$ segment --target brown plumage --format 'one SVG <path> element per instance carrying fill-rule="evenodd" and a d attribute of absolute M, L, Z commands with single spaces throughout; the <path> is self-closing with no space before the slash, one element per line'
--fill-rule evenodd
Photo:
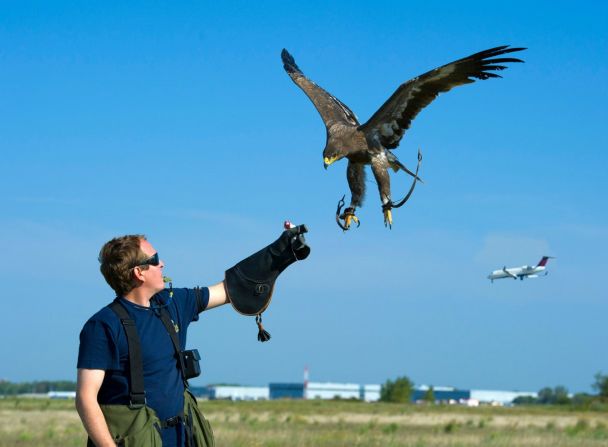
<path fill-rule="evenodd" d="M 392 222 L 391 208 L 396 204 L 392 202 L 388 169 L 392 168 L 395 172 L 402 170 L 415 177 L 414 184 L 418 176 L 403 165 L 392 152 L 398 145 L 417 114 L 440 94 L 458 86 L 474 82 L 474 78 L 482 80 L 502 77 L 493 72 L 508 68 L 503 64 L 513 62 L 524 62 L 520 59 L 498 56 L 526 49 L 501 46 L 479 52 L 434 69 L 401 85 L 393 94 L 372 116 L 368 121 L 361 125 L 355 115 L 346 105 L 310 80 L 303 73 L 296 64 L 294 59 L 284 48 L 281 55 L 285 70 L 291 78 L 306 94 L 313 103 L 324 121 L 327 132 L 327 139 L 323 154 L 325 167 L 344 157 L 348 158 L 347 178 L 351 194 L 350 205 L 341 217 L 347 230 L 352 220 L 358 223 L 355 213 L 356 208 L 361 206 L 365 191 L 365 165 L 370 165 L 378 186 L 386 225 L 390 226 Z"/>

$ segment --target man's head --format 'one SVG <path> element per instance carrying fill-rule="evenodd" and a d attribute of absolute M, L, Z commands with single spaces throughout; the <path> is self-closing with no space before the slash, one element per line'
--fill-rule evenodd
<path fill-rule="evenodd" d="M 103 246 L 99 253 L 100 270 L 107 282 L 119 296 L 124 296 L 136 288 L 142 286 L 149 288 L 153 295 L 164 288 L 162 269 L 164 265 L 157 253 L 144 235 L 127 235 L 112 239 Z"/>

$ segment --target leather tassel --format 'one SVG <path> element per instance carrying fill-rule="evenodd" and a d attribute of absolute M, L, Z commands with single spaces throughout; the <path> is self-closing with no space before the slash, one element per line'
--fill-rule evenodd
<path fill-rule="evenodd" d="M 258 334 L 258 341 L 263 342 L 269 341 L 271 337 L 270 333 L 265 330 L 262 324 L 262 319 L 261 314 L 260 314 L 256 316 L 256 323 L 258 326 L 259 331 Z"/>

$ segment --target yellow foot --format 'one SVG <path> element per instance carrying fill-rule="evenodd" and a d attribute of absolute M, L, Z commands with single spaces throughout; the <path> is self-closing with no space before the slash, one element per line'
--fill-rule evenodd
<path fill-rule="evenodd" d="M 345 209 L 343 213 L 339 214 L 339 210 L 336 215 L 336 220 L 338 224 L 344 231 L 349 230 L 353 222 L 358 226 L 361 224 L 358 218 L 355 214 L 355 209 L 352 207 L 350 207 Z M 340 221 L 344 221 L 343 225 Z"/>
<path fill-rule="evenodd" d="M 352 222 L 356 223 L 358 227 L 360 224 L 360 222 L 358 218 L 355 214 L 346 214 L 344 218 L 346 228 L 349 229 Z"/>
<path fill-rule="evenodd" d="M 384 224 L 390 228 L 392 228 L 392 213 L 390 208 L 388 209 L 386 209 L 383 211 L 384 215 Z"/>

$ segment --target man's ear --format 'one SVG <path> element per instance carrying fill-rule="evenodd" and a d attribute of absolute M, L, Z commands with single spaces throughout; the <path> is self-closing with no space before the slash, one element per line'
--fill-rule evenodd
<path fill-rule="evenodd" d="M 133 268 L 133 274 L 136 279 L 143 282 L 144 278 L 145 278 L 143 274 L 143 269 L 139 266 L 137 266 Z"/>

